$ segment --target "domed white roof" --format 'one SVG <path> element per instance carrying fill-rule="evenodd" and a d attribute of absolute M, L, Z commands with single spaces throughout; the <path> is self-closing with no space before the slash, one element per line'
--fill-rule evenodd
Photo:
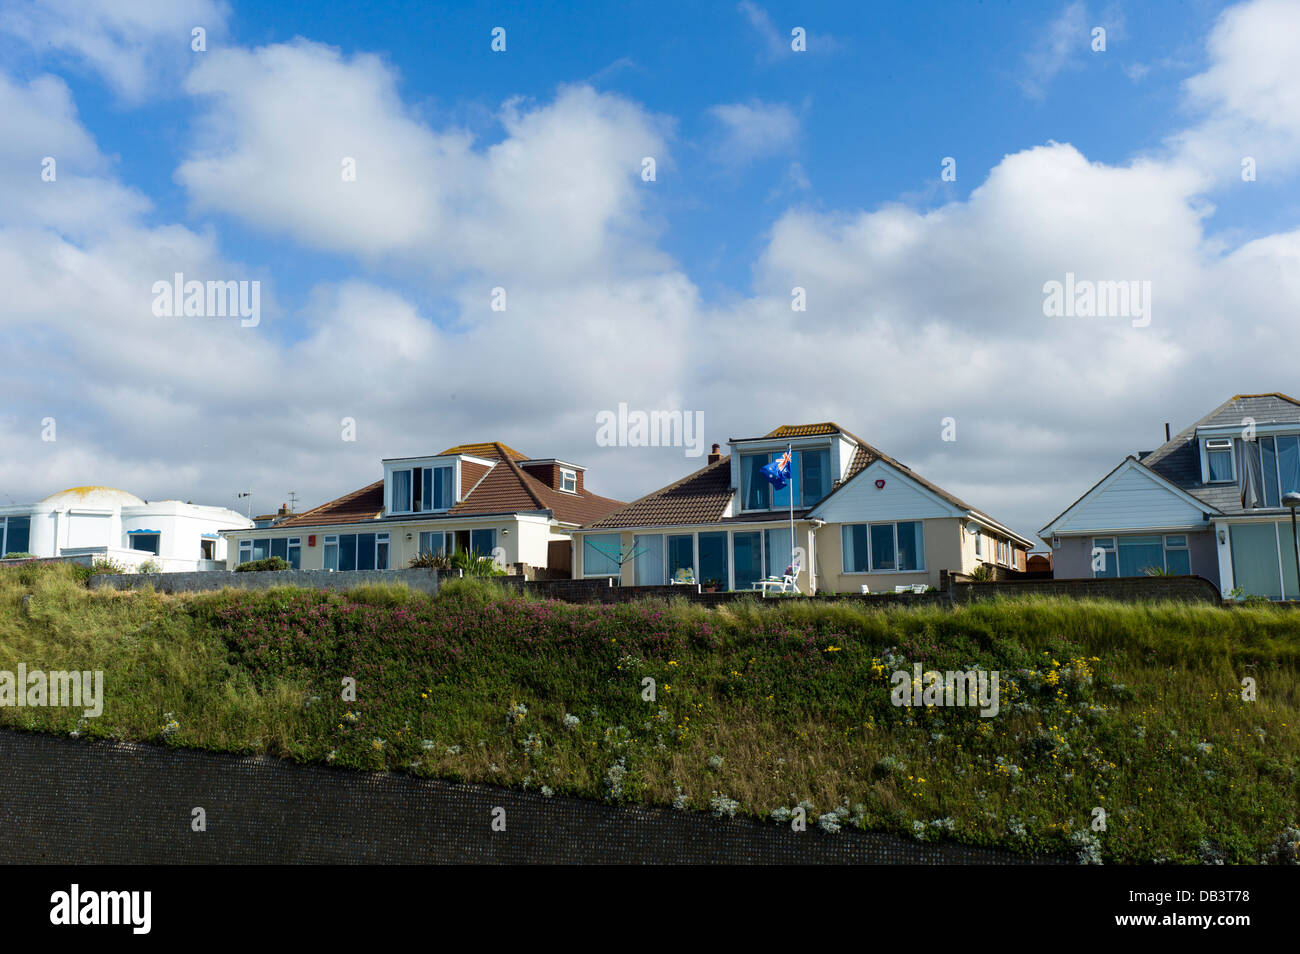
<path fill-rule="evenodd" d="M 40 501 L 40 505 L 47 505 L 55 509 L 63 509 L 69 507 L 82 507 L 98 509 L 113 509 L 118 507 L 143 505 L 145 501 L 131 493 L 111 487 L 91 485 L 69 488 L 51 495 Z"/>

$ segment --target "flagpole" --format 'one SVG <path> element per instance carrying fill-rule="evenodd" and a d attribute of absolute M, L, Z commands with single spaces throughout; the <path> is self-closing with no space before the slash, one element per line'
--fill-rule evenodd
<path fill-rule="evenodd" d="M 788 450 L 790 465 L 790 492 L 789 496 L 790 508 L 790 519 L 791 541 L 792 550 L 790 564 L 793 571 L 794 566 L 796 548 L 795 545 L 795 537 L 793 511 L 793 468 L 794 470 L 792 447 L 792 441 L 788 445 Z M 795 571 L 795 585 L 797 589 L 797 571 Z"/>

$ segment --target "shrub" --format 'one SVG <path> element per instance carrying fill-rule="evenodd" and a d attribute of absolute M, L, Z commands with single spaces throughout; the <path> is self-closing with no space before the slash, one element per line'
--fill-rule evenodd
<path fill-rule="evenodd" d="M 970 572 L 969 577 L 974 582 L 992 582 L 995 578 L 995 574 L 993 568 L 987 564 L 981 563 Z"/>
<path fill-rule="evenodd" d="M 263 559 L 245 562 L 240 564 L 235 568 L 235 572 L 281 571 L 291 569 L 290 564 L 284 559 L 277 556 Z"/>
<path fill-rule="evenodd" d="M 137 572 L 143 574 L 155 574 L 161 572 L 161 567 L 157 560 L 151 559 L 147 559 L 137 566 Z"/>
<path fill-rule="evenodd" d="M 34 559 L 36 558 L 34 554 L 27 552 L 10 552 L 3 555 L 3 559 L 9 560 L 24 559 Z"/>
<path fill-rule="evenodd" d="M 477 551 L 468 551 L 462 550 L 453 554 L 449 562 L 449 568 L 462 570 L 466 576 L 482 577 L 506 575 L 505 571 L 499 568 L 490 556 L 486 556 Z"/>
<path fill-rule="evenodd" d="M 96 575 L 105 574 L 114 575 L 126 573 L 127 569 L 124 565 L 110 558 L 95 558 L 92 562 L 90 568 L 90 575 Z"/>
<path fill-rule="evenodd" d="M 408 561 L 408 567 L 415 568 L 436 569 L 440 570 L 452 568 L 451 559 L 442 553 L 434 553 L 427 550 L 423 550 Z"/>

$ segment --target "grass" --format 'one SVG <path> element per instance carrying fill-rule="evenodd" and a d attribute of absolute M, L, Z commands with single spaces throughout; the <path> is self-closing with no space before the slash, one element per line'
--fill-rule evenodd
<path fill-rule="evenodd" d="M 65 708 L 0 708 L 0 725 L 90 737 L 111 737 L 507 785 L 578 796 L 784 819 L 802 806 L 810 828 L 864 827 L 920 837 L 1128 863 L 1296 860 L 1300 834 L 1300 614 L 1265 606 L 1232 609 L 1174 604 L 1127 605 L 1035 598 L 942 609 L 771 601 L 709 609 L 681 602 L 582 607 L 530 599 L 479 581 L 458 581 L 432 599 L 396 585 L 359 587 L 344 594 L 287 588 L 175 596 L 144 592 L 86 591 L 66 566 L 0 569 L 0 670 L 104 670 L 106 703 L 97 720 Z M 1000 714 L 986 719 L 972 709 L 893 706 L 889 675 L 917 663 L 934 670 L 983 668 L 1000 672 Z M 1255 700 L 1241 698 L 1244 677 L 1255 680 Z M 1098 808 L 1105 811 L 1105 831 L 1092 830 Z"/>

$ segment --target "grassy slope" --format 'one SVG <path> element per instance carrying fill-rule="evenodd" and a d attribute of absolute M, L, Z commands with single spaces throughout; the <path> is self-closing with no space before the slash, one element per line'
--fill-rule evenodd
<path fill-rule="evenodd" d="M 982 605 L 956 611 L 800 605 L 786 601 L 709 610 L 687 605 L 574 606 L 504 597 L 475 585 L 452 588 L 433 601 L 397 588 L 358 589 L 344 596 L 292 589 L 179 597 L 143 593 L 85 592 L 65 567 L 0 570 L 0 669 L 104 669 L 108 701 L 99 720 L 65 709 L 0 708 L 0 725 L 287 757 L 551 790 L 569 794 L 761 815 L 811 801 L 810 823 L 852 825 L 1029 850 L 1097 852 L 1108 861 L 1260 861 L 1300 815 L 1300 615 L 1265 607 L 1232 610 L 1042 600 Z M 1001 714 L 983 720 L 972 710 L 898 708 L 889 701 L 889 673 L 915 662 L 927 669 L 993 668 L 1002 672 Z M 1107 831 L 1086 834 L 1096 806 L 1107 812 Z M 1241 677 L 1256 678 L 1258 701 L 1241 700 Z M 357 679 L 357 701 L 341 699 L 342 677 Z M 644 678 L 656 680 L 656 701 L 642 699 Z"/>

